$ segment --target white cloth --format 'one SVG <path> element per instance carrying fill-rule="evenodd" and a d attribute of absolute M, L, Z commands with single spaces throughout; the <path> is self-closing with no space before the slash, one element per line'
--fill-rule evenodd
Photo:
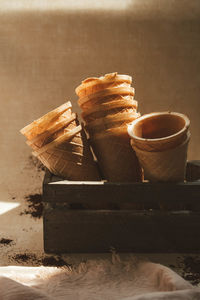
<path fill-rule="evenodd" d="M 34 268 L 24 267 L 0 267 L 0 300 L 30 300 L 34 299 L 53 300 L 146 300 L 163 300 L 167 299 L 174 300 L 189 300 L 200 299 L 200 289 L 194 287 L 169 268 L 162 265 L 149 262 L 142 261 L 132 258 L 126 261 L 121 261 L 117 255 L 114 255 L 112 261 L 106 260 L 92 260 L 81 264 L 75 268 L 67 268 L 38 267 Z"/>

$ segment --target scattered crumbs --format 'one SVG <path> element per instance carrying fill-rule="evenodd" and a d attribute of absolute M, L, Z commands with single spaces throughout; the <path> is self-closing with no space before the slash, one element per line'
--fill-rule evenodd
<path fill-rule="evenodd" d="M 40 266 L 38 265 L 49 266 L 61 267 L 65 266 L 70 267 L 73 266 L 64 261 L 60 256 L 56 256 L 56 257 L 52 255 L 51 256 L 37 257 L 35 254 L 31 253 L 20 253 L 11 257 L 13 260 L 19 263 L 28 263 L 30 264 Z"/>
<path fill-rule="evenodd" d="M 177 261 L 178 265 L 178 267 L 182 269 L 182 273 L 180 274 L 184 279 L 188 281 L 192 284 L 194 285 L 198 285 L 200 282 L 200 257 L 196 256 L 184 256 L 186 257 L 182 258 L 179 257 Z"/>
<path fill-rule="evenodd" d="M 0 239 L 0 244 L 6 245 L 10 245 L 13 241 L 14 240 L 3 238 Z"/>
<path fill-rule="evenodd" d="M 61 257 L 47 256 L 42 259 L 42 264 L 45 266 L 54 266 L 58 267 L 67 266 L 71 266 L 71 265 L 64 261 Z"/>
<path fill-rule="evenodd" d="M 176 268 L 175 265 L 171 264 L 170 263 L 169 267 L 175 269 Z"/>
<path fill-rule="evenodd" d="M 27 158 L 29 159 L 29 163 L 30 167 L 35 167 L 38 172 L 45 171 L 45 167 L 44 166 L 35 156 L 31 155 Z"/>
<path fill-rule="evenodd" d="M 31 194 L 25 197 L 25 198 L 28 203 L 28 209 L 25 209 L 22 213 L 21 211 L 20 215 L 30 215 L 34 218 L 41 218 L 43 213 L 42 195 L 40 194 Z"/>
<path fill-rule="evenodd" d="M 30 254 L 25 253 L 21 254 L 17 254 L 12 257 L 12 258 L 18 262 L 26 262 L 32 260 L 30 261 L 36 260 L 36 255 L 34 254 Z"/>

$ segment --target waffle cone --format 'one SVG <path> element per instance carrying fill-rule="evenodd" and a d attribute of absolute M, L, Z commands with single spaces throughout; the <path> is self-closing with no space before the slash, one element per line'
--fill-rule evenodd
<path fill-rule="evenodd" d="M 107 115 L 106 117 L 97 119 L 94 121 L 89 123 L 85 126 L 87 131 L 89 132 L 90 136 L 94 135 L 108 129 L 122 126 L 127 124 L 131 122 L 140 116 L 140 114 L 135 112 L 135 110 L 133 109 L 128 109 L 126 110 L 116 114 Z"/>
<path fill-rule="evenodd" d="M 63 130 L 67 130 L 69 128 L 73 129 L 74 128 L 77 126 L 76 117 L 78 117 L 74 113 L 69 116 L 60 120 L 59 120 L 56 122 L 49 128 L 44 132 L 38 135 L 34 138 L 31 140 L 27 140 L 26 143 L 34 150 L 36 150 L 47 144 L 55 139 Z"/>
<path fill-rule="evenodd" d="M 133 109 L 134 112 L 136 112 L 137 108 L 137 101 L 129 98 L 134 98 L 131 96 L 119 96 L 118 99 L 116 99 L 112 101 L 100 104 L 101 105 L 94 106 L 90 109 L 83 112 L 81 115 L 85 122 L 89 123 L 90 122 L 95 120 L 99 118 L 106 117 L 109 115 L 116 113 L 118 113 L 126 109 Z M 128 99 L 126 98 L 129 97 Z"/>
<path fill-rule="evenodd" d="M 178 113 L 174 112 L 158 112 L 156 113 L 151 113 L 143 116 L 132 122 L 128 127 L 128 131 L 134 145 L 139 149 L 147 151 L 163 151 L 169 149 L 174 148 L 182 143 L 187 137 L 187 133 L 189 128 L 190 122 L 188 118 L 183 114 Z"/>
<path fill-rule="evenodd" d="M 98 78 L 96 77 L 88 78 L 83 81 L 82 80 L 82 84 L 78 86 L 75 90 L 76 94 L 81 98 L 94 93 L 101 90 L 118 85 L 123 84 L 130 85 L 132 82 L 132 77 L 127 75 L 120 75 L 116 72 L 108 74 Z"/>
<path fill-rule="evenodd" d="M 91 152 L 84 132 L 81 128 L 81 126 L 78 126 L 74 129 L 69 131 L 50 143 L 44 146 L 38 150 L 32 153 L 54 174 L 67 179 L 72 180 L 99 180 L 100 178 L 97 167 L 95 163 Z M 76 136 L 82 141 L 79 147 L 80 152 L 71 152 L 68 147 L 68 144 L 73 141 Z"/>
<path fill-rule="evenodd" d="M 153 151 L 145 151 L 138 148 L 133 144 L 131 139 L 131 144 L 138 158 L 140 163 L 144 170 L 145 178 L 153 182 L 159 181 L 164 182 L 170 181 L 177 182 L 183 181 L 185 177 L 185 172 L 187 157 L 187 153 L 188 145 L 190 138 L 190 134 L 188 131 L 185 141 L 181 144 L 174 148 L 163 151 L 151 152 Z"/>
<path fill-rule="evenodd" d="M 34 139 L 37 135 L 41 134 L 47 130 L 56 120 L 62 114 L 69 109 L 70 109 L 70 112 L 72 106 L 70 100 L 62 105 L 51 111 L 40 118 L 36 120 L 30 124 L 21 129 L 20 132 L 24 135 L 25 135 L 28 140 L 30 140 Z"/>
<path fill-rule="evenodd" d="M 82 110 L 84 111 L 90 109 L 94 106 L 111 101 L 118 98 L 120 94 L 120 96 L 128 96 L 126 95 L 133 96 L 134 98 L 135 92 L 135 91 L 133 87 L 125 86 L 116 86 L 118 87 L 109 88 L 89 95 L 83 98 L 79 98 L 78 103 Z"/>
<path fill-rule="evenodd" d="M 104 176 L 108 181 L 117 182 L 138 182 L 142 180 L 142 171 L 137 158 L 134 152 L 131 148 L 129 138 L 127 134 L 126 138 L 122 135 L 115 136 L 113 135 L 102 135 L 97 138 L 91 138 L 91 144 L 98 161 L 101 171 Z"/>

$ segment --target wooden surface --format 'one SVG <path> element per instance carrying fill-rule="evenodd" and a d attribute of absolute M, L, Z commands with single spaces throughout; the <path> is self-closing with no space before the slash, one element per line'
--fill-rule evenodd
<path fill-rule="evenodd" d="M 183 213 L 167 212 L 139 212 L 127 210 L 128 211 L 104 210 L 89 211 L 79 210 L 64 210 L 60 207 L 55 209 L 47 209 L 45 215 L 44 231 L 45 233 L 44 239 L 45 251 L 50 253 L 79 252 L 108 252 L 113 248 L 120 252 L 141 252 L 145 253 L 156 252 L 198 252 L 200 248 L 199 230 L 200 228 L 200 213 L 195 213 L 187 212 Z"/>
<path fill-rule="evenodd" d="M 61 179 L 47 172 L 44 181 L 43 189 L 44 211 L 44 247 L 46 252 L 51 253 L 80 252 L 107 252 L 114 247 L 117 251 L 126 252 L 196 252 L 200 251 L 200 241 L 199 237 L 200 225 L 200 181 L 177 183 L 125 183 L 87 182 L 73 182 Z"/>
<path fill-rule="evenodd" d="M 192 160 L 187 163 L 186 174 L 186 180 L 188 181 L 192 181 L 200 179 L 200 161 L 198 160 Z"/>

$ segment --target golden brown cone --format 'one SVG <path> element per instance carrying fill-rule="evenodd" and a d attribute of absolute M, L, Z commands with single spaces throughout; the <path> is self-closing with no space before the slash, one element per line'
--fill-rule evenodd
<path fill-rule="evenodd" d="M 158 112 L 145 115 L 132 122 L 128 127 L 128 131 L 133 143 L 138 148 L 142 150 L 151 151 L 161 151 L 176 147 L 180 144 L 186 139 L 188 130 L 189 129 L 190 121 L 186 115 L 180 113 L 172 112 Z"/>
<path fill-rule="evenodd" d="M 95 121 L 88 123 L 85 127 L 88 132 L 90 135 L 90 136 L 106 130 L 111 128 L 124 126 L 129 123 L 130 123 L 134 120 L 140 116 L 140 114 L 130 110 L 130 112 L 122 112 L 108 116 L 103 118 L 97 119 Z"/>
<path fill-rule="evenodd" d="M 92 135 L 92 139 L 104 138 L 105 136 L 110 137 L 108 136 L 113 136 L 120 137 L 120 140 L 124 140 L 123 139 L 126 141 L 131 139 L 130 138 L 128 134 L 127 129 L 128 124 L 124 124 L 126 125 L 119 126 L 112 128 L 107 129 L 101 132 L 95 133 L 97 134 Z"/>
<path fill-rule="evenodd" d="M 148 151 L 142 150 L 138 148 L 131 142 L 133 148 L 139 160 L 142 167 L 143 167 L 144 171 L 145 178 L 153 182 L 170 182 L 168 181 L 179 182 L 184 181 L 185 177 L 185 173 L 187 158 L 187 153 L 188 145 L 190 138 L 190 133 L 188 130 L 186 139 L 180 144 L 176 147 L 161 151 Z"/>
<path fill-rule="evenodd" d="M 105 135 L 100 138 L 91 138 L 91 144 L 98 161 L 101 170 L 103 175 L 108 181 L 117 182 L 138 182 L 142 181 L 142 171 L 137 158 L 134 151 L 131 149 L 130 142 L 127 134 L 126 140 L 124 135 L 120 136 L 109 135 L 109 136 Z"/>
<path fill-rule="evenodd" d="M 54 174 L 68 180 L 83 181 L 96 181 L 100 180 L 100 178 L 97 167 L 94 162 L 91 164 L 83 162 L 75 162 L 70 159 L 72 158 L 67 159 L 66 153 L 62 153 L 61 151 L 54 149 L 54 152 L 53 149 L 44 153 L 40 156 L 38 157 L 43 164 Z"/>
<path fill-rule="evenodd" d="M 24 135 L 25 135 L 28 140 L 31 140 L 48 129 L 56 120 L 62 114 L 69 109 L 71 113 L 71 105 L 72 107 L 70 100 L 62 105 L 51 111 L 40 118 L 36 120 L 30 124 L 21 129 L 20 132 Z"/>
<path fill-rule="evenodd" d="M 34 151 L 33 154 L 52 172 L 56 175 L 72 180 L 99 180 L 100 178 L 97 166 L 93 158 L 85 133 L 78 121 L 76 114 L 71 114 L 71 103 L 68 102 L 25 127 L 21 131 L 28 139 L 27 143 L 31 146 Z"/>
<path fill-rule="evenodd" d="M 98 105 L 102 103 L 110 101 L 120 96 L 127 95 L 133 96 L 135 95 L 135 91 L 133 87 L 120 87 L 116 86 L 116 87 L 103 90 L 87 96 L 83 98 L 79 98 L 78 103 L 82 110 L 86 110 L 89 109 L 95 105 Z"/>
<path fill-rule="evenodd" d="M 82 112 L 86 114 L 90 114 L 97 111 L 102 111 L 111 109 L 117 107 L 122 107 L 127 105 L 129 108 L 129 106 L 133 107 L 137 109 L 138 105 L 138 103 L 134 98 L 133 96 L 129 95 L 114 95 L 106 98 L 106 100 L 110 100 L 109 101 L 98 103 L 95 105 L 93 105 L 89 108 L 88 108 Z"/>
<path fill-rule="evenodd" d="M 50 171 L 56 175 L 60 176 L 69 180 L 100 180 L 100 175 L 99 175 L 97 166 L 93 159 L 84 130 L 81 130 L 81 126 L 79 126 L 73 130 L 69 131 L 52 142 L 44 146 L 37 151 L 33 152 L 33 153 Z M 81 140 L 80 151 L 76 153 L 69 151 L 68 146 L 69 142 L 71 142 L 76 135 L 80 135 Z"/>
<path fill-rule="evenodd" d="M 87 124 L 88 123 L 97 119 L 98 118 L 100 118 L 105 117 L 114 113 L 119 113 L 119 112 L 124 110 L 125 109 L 131 108 L 135 113 L 137 109 L 137 101 L 135 100 L 131 100 L 125 99 L 127 100 L 118 99 L 120 100 L 113 100 L 113 101 L 102 104 L 89 110 L 84 111 L 81 115 Z"/>
<path fill-rule="evenodd" d="M 130 85 L 132 82 L 132 77 L 127 75 L 120 75 L 116 72 L 112 73 L 110 73 L 105 75 L 98 78 L 96 77 L 88 78 L 83 81 L 82 80 L 82 84 L 78 86 L 75 90 L 76 94 L 81 98 L 94 93 L 101 90 L 118 85 L 125 84 L 130 86 Z"/>
<path fill-rule="evenodd" d="M 33 139 L 31 140 L 27 140 L 27 142 L 26 143 L 34 149 L 34 147 L 39 148 L 52 141 L 60 134 L 64 132 L 63 131 L 70 127 L 70 123 L 73 123 L 74 128 L 76 125 L 75 119 L 77 118 L 76 114 L 71 114 L 71 116 L 69 117 L 56 122 L 49 128 L 44 132 L 38 135 Z"/>
<path fill-rule="evenodd" d="M 78 103 L 82 110 L 82 116 L 86 123 L 86 129 L 89 133 L 91 145 L 96 156 L 100 167 L 105 179 L 109 181 L 124 182 L 136 182 L 142 180 L 142 171 L 136 156 L 130 145 L 130 138 L 127 132 L 127 125 L 141 115 L 137 111 L 137 103 L 134 99 L 135 92 L 134 88 L 130 86 L 132 80 L 126 81 L 116 81 L 117 73 L 109 74 L 110 78 L 110 83 L 105 79 L 107 75 L 100 78 L 106 81 L 100 82 L 99 78 L 89 78 L 75 90 L 79 97 Z M 126 79 L 126 75 L 121 75 L 125 77 Z"/>

